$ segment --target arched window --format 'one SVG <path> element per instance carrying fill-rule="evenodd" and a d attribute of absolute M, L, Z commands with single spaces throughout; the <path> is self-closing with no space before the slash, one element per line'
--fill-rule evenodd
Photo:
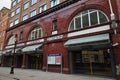
<path fill-rule="evenodd" d="M 30 32 L 28 40 L 32 40 L 37 39 L 43 37 L 43 31 L 41 27 L 36 27 Z"/>
<path fill-rule="evenodd" d="M 88 9 L 90 10 L 86 10 L 79 13 L 73 18 L 71 22 L 69 27 L 69 31 L 76 30 L 78 29 L 87 27 L 99 24 L 108 22 L 108 18 L 105 14 L 105 13 L 99 10 L 93 9 Z"/>
<path fill-rule="evenodd" d="M 16 38 L 14 34 L 13 36 L 10 37 L 8 41 L 7 45 L 15 44 L 15 42 Z"/>

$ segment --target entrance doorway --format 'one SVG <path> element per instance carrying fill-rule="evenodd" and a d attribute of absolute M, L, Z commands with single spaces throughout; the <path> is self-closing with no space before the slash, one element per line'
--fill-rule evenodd
<path fill-rule="evenodd" d="M 17 68 L 21 68 L 22 67 L 23 55 L 22 54 L 20 55 L 16 55 L 16 66 Z"/>
<path fill-rule="evenodd" d="M 32 69 L 42 69 L 43 61 L 43 55 L 41 54 L 42 55 L 38 54 L 31 54 L 27 55 L 27 68 Z"/>
<path fill-rule="evenodd" d="M 72 52 L 73 63 L 72 64 L 73 68 L 73 72 L 76 73 L 88 74 L 95 75 L 110 76 L 112 76 L 111 60 L 110 53 L 109 54 L 109 49 L 105 49 L 103 50 L 91 50 L 77 51 Z"/>

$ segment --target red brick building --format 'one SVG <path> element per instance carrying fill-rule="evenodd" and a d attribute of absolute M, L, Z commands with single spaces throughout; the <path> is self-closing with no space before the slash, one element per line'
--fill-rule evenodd
<path fill-rule="evenodd" d="M 6 29 L 8 28 L 9 22 L 9 14 L 10 10 L 8 8 L 4 7 L 0 10 L 0 64 L 2 64 L 1 58 L 1 54 L 4 49 L 4 45 L 6 36 Z"/>
<path fill-rule="evenodd" d="M 14 63 L 17 67 L 37 69 L 41 69 L 47 71 L 59 72 L 68 73 L 73 73 L 71 74 L 77 73 L 86 74 L 99 75 L 116 77 L 119 80 L 120 78 L 119 79 L 120 71 L 119 73 L 120 65 L 120 57 L 119 53 L 120 49 L 120 30 L 119 26 L 120 14 L 119 8 L 120 2 L 119 0 L 67 0 L 60 3 L 59 4 L 48 9 L 23 21 L 19 22 L 13 26 L 13 24 L 7 31 L 7 36 L 6 40 L 5 53 L 11 55 L 14 53 L 14 48 L 15 50 L 15 59 Z M 17 38 L 17 42 L 15 47 L 14 43 Z"/>

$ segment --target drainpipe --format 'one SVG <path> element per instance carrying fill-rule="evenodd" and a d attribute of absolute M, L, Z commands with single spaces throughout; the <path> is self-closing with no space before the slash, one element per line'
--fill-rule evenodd
<path fill-rule="evenodd" d="M 117 34 L 116 27 L 117 29 L 117 25 L 115 15 L 113 11 L 112 4 L 111 0 L 107 0 L 109 1 L 109 5 L 111 14 L 110 15 L 112 24 L 111 22 L 111 26 L 114 31 L 114 34 Z"/>
<path fill-rule="evenodd" d="M 117 33 L 116 29 L 118 25 L 117 26 L 115 15 L 113 11 L 112 3 L 111 0 L 107 0 L 109 1 L 109 5 L 111 14 L 110 13 L 111 21 L 111 26 L 113 30 L 115 35 L 117 34 Z M 114 57 L 113 54 L 113 50 L 110 49 L 111 51 L 110 50 L 111 54 L 111 58 L 112 64 L 111 62 L 112 67 L 113 77 L 116 77 L 116 71 L 115 62 L 113 61 Z M 116 44 L 114 45 L 119 45 L 117 44 Z"/>

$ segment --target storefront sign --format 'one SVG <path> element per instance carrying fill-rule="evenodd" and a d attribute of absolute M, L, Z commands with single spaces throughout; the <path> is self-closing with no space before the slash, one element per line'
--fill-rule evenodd
<path fill-rule="evenodd" d="M 43 42 L 44 42 L 44 39 L 38 39 L 40 40 L 30 41 L 26 43 L 27 45 L 32 44 Z"/>
<path fill-rule="evenodd" d="M 5 49 L 12 48 L 15 46 L 13 45 L 8 45 L 10 46 L 6 46 Z"/>
<path fill-rule="evenodd" d="M 60 65 L 62 60 L 60 59 L 62 59 L 61 54 L 49 54 L 47 60 L 47 64 L 51 64 Z"/>
<path fill-rule="evenodd" d="M 47 41 L 57 40 L 58 39 L 62 39 L 63 37 L 63 35 L 58 35 L 56 36 L 55 36 L 47 38 Z"/>
<path fill-rule="evenodd" d="M 24 46 L 26 44 L 24 43 L 19 43 L 21 44 L 17 44 L 17 47 Z"/>
<path fill-rule="evenodd" d="M 93 33 L 98 32 L 109 30 L 110 30 L 110 25 L 103 25 L 105 26 L 101 26 L 93 28 L 83 30 L 74 32 L 68 34 L 68 37 L 71 37 L 81 35 Z"/>

